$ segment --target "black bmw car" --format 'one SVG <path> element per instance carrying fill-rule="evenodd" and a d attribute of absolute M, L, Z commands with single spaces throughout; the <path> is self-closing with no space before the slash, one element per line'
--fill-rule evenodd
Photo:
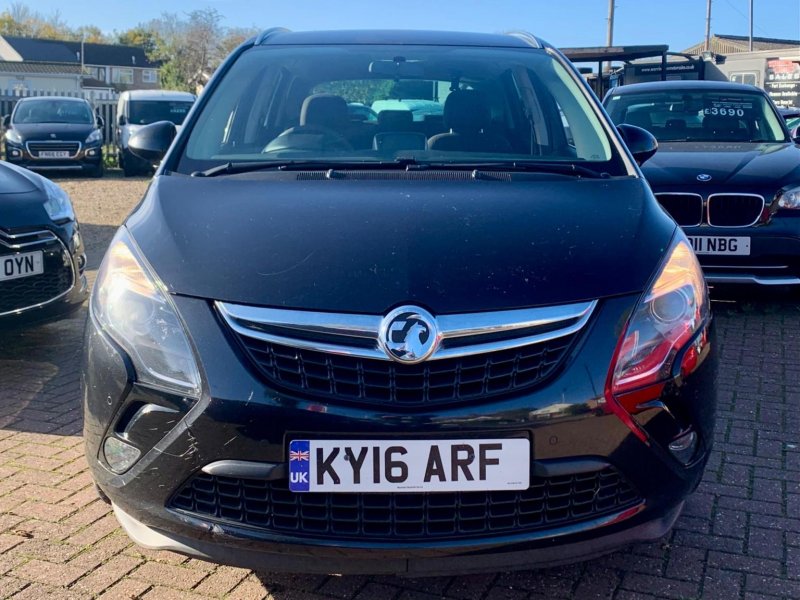
<path fill-rule="evenodd" d="M 96 178 L 103 175 L 103 122 L 101 117 L 95 115 L 89 102 L 81 98 L 59 97 L 31 97 L 18 100 L 11 115 L 4 116 L 3 123 L 5 128 L 4 143 L 6 161 L 34 170 L 43 172 L 60 171 L 77 171 Z"/>
<path fill-rule="evenodd" d="M 40 175 L 7 163 L 0 163 L 0 330 L 9 329 L 60 318 L 78 309 L 89 294 L 84 273 L 86 259 L 79 228 L 69 197 L 60 187 Z"/>
<path fill-rule="evenodd" d="M 659 149 L 655 157 L 643 166 L 643 171 L 658 200 L 689 236 L 709 282 L 772 285 L 800 285 L 800 139 L 792 139 L 784 121 L 764 91 L 751 86 L 722 82 L 700 81 L 672 81 L 623 86 L 608 92 L 604 102 L 612 120 L 646 128 L 659 140 Z"/>
<path fill-rule="evenodd" d="M 542 566 L 588 558 L 636 541 L 656 539 L 669 531 L 701 477 L 711 448 L 716 396 L 714 339 L 706 285 L 688 239 L 656 202 L 636 165 L 655 152 L 655 139 L 637 126 L 613 127 L 577 71 L 557 50 L 534 36 L 382 31 L 295 33 L 272 29 L 240 46 L 222 65 L 179 131 L 168 121 L 145 126 L 129 142 L 135 153 L 161 164 L 145 197 L 118 232 L 104 258 L 91 299 L 84 378 L 86 452 L 93 476 L 127 533 L 142 546 L 268 570 L 429 574 Z M 375 121 L 351 119 L 348 103 L 389 106 L 398 99 L 441 104 L 441 112 L 417 121 L 405 110 L 381 109 Z"/>

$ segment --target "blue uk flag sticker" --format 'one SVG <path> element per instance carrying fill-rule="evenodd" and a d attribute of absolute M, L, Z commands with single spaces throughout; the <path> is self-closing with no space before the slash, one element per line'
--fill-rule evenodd
<path fill-rule="evenodd" d="M 289 451 L 289 487 L 292 492 L 309 492 L 310 463 L 310 444 L 309 440 L 294 440 L 290 442 Z"/>

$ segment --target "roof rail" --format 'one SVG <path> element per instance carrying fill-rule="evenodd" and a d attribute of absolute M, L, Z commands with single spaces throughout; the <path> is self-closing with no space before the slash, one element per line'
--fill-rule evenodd
<path fill-rule="evenodd" d="M 290 30 L 286 28 L 280 27 L 273 27 L 265 30 L 257 36 L 255 41 L 255 45 L 261 45 L 266 42 L 269 38 L 275 34 L 279 33 L 283 33 L 290 32 Z"/>
<path fill-rule="evenodd" d="M 542 48 L 542 45 L 536 37 L 532 34 L 528 32 L 524 31 L 511 31 L 506 34 L 516 38 L 517 38 L 523 41 L 533 48 Z"/>

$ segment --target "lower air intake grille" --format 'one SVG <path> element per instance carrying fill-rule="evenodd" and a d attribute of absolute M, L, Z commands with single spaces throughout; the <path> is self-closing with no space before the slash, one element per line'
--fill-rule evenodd
<path fill-rule="evenodd" d="M 222 477 L 200 473 L 191 478 L 172 499 L 169 508 L 198 517 L 284 534 L 288 533 L 319 538 L 355 538 L 385 541 L 460 538 L 529 531 L 558 527 L 618 512 L 641 503 L 639 495 L 615 468 L 607 467 L 601 471 L 547 478 L 533 478 L 529 489 L 521 491 L 373 494 L 291 493 L 286 482 Z"/>
<path fill-rule="evenodd" d="M 71 263 L 65 256 L 65 251 L 59 241 L 52 241 L 46 244 L 23 248 L 22 252 L 27 252 L 41 250 L 43 254 L 43 273 L 36 275 L 0 281 L 0 313 L 10 312 L 44 303 L 69 290 L 73 283 L 73 276 Z M 0 245 L 0 258 L 14 253 Z"/>

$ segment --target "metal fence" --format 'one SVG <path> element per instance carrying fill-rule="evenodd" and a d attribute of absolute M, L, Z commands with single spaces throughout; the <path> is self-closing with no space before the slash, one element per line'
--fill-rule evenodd
<path fill-rule="evenodd" d="M 10 115 L 20 98 L 49 96 L 62 97 L 73 97 L 84 98 L 90 102 L 95 109 L 97 114 L 103 118 L 104 122 L 103 132 L 107 153 L 109 150 L 115 154 L 115 128 L 118 93 L 87 90 L 83 91 L 52 91 L 30 90 L 0 90 L 0 116 Z"/>

